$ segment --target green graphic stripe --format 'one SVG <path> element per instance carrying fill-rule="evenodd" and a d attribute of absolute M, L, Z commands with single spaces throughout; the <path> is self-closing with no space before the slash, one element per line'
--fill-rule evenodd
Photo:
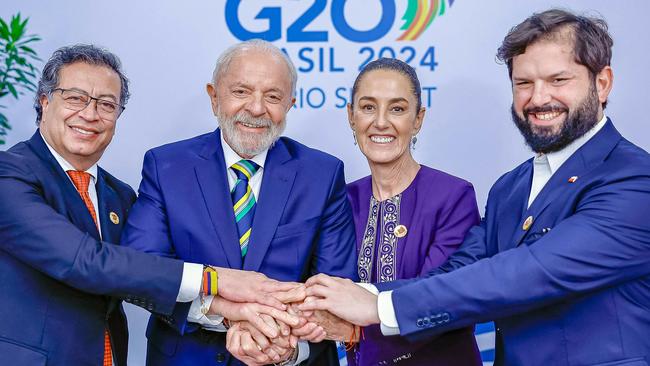
<path fill-rule="evenodd" d="M 405 21 L 405 23 L 400 29 L 400 30 L 404 30 L 409 29 L 415 19 L 415 17 L 417 13 L 418 7 L 418 0 L 409 0 L 406 12 L 405 13 L 401 19 Z"/>

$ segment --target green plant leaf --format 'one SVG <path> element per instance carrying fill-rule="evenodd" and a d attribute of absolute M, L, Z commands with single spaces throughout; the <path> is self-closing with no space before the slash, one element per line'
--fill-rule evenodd
<path fill-rule="evenodd" d="M 0 17 L 0 37 L 3 39 L 8 41 L 9 39 L 9 27 L 6 22 L 2 19 Z"/>
<path fill-rule="evenodd" d="M 24 52 L 34 56 L 36 56 L 36 52 L 31 48 L 27 46 L 19 46 L 18 48 Z"/>
<path fill-rule="evenodd" d="M 41 40 L 42 39 L 38 36 L 34 35 L 31 35 L 26 38 L 27 39 L 20 40 L 20 42 L 16 42 L 17 45 L 22 45 L 33 42 Z"/>
<path fill-rule="evenodd" d="M 19 12 L 16 16 L 12 17 L 11 24 L 11 35 L 14 41 L 16 41 L 22 37 L 24 33 L 24 23 L 21 23 L 20 13 Z"/>
<path fill-rule="evenodd" d="M 14 98 L 18 99 L 18 95 L 17 91 L 14 86 L 10 83 L 7 83 L 6 86 L 11 94 L 15 97 Z"/>

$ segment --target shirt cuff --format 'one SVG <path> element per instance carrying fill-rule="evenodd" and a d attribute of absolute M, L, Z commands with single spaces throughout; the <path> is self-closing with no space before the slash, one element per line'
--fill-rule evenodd
<path fill-rule="evenodd" d="M 377 303 L 380 322 L 381 331 L 383 335 L 387 336 L 400 334 L 399 326 L 397 321 L 393 304 L 392 299 L 392 291 L 388 291 L 379 293 Z"/>
<path fill-rule="evenodd" d="M 294 364 L 292 365 L 298 365 L 302 362 L 308 360 L 310 354 L 309 343 L 306 341 L 299 341 L 298 344 L 297 351 L 298 353 L 297 358 Z"/>
<path fill-rule="evenodd" d="M 192 303 L 189 310 L 187 320 L 190 322 L 197 323 L 207 330 L 222 332 L 228 331 L 223 324 L 224 317 L 220 315 L 205 315 L 201 310 L 202 306 L 200 297 L 197 297 Z M 203 299 L 204 304 L 202 305 L 209 309 L 213 299 L 214 299 L 214 296 L 205 296 Z"/>
<path fill-rule="evenodd" d="M 379 295 L 379 292 L 376 286 L 370 283 L 355 283 L 359 286 L 370 292 L 375 295 Z"/>
<path fill-rule="evenodd" d="M 198 297 L 202 281 L 203 271 L 203 265 L 195 263 L 186 263 L 183 264 L 183 271 L 181 283 L 176 301 L 179 302 L 187 302 L 195 300 Z"/>

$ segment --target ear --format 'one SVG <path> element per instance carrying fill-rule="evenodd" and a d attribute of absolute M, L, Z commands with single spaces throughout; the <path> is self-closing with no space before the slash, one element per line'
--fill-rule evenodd
<path fill-rule="evenodd" d="M 43 94 L 43 95 L 40 96 L 39 101 L 41 108 L 41 123 L 45 121 L 46 119 L 45 117 L 49 108 L 49 100 L 47 96 Z"/>
<path fill-rule="evenodd" d="M 601 104 L 607 101 L 608 96 L 611 91 L 613 84 L 613 72 L 611 66 L 606 66 L 595 76 L 595 83 L 598 96 L 599 100 Z"/>
<path fill-rule="evenodd" d="M 208 83 L 207 85 L 206 83 L 206 91 L 210 98 L 212 110 L 214 115 L 216 116 L 217 115 L 218 107 L 217 92 L 215 87 L 212 83 Z"/>
<path fill-rule="evenodd" d="M 347 105 L 347 109 L 348 119 L 350 126 L 352 130 L 355 130 L 355 123 L 353 117 L 353 107 L 351 103 L 348 103 Z"/>
<path fill-rule="evenodd" d="M 416 116 L 415 124 L 414 126 L 415 134 L 419 133 L 420 130 L 422 126 L 424 120 L 426 109 L 425 107 L 421 107 Z"/>
<path fill-rule="evenodd" d="M 289 112 L 291 108 L 295 105 L 296 99 L 297 98 L 293 97 L 292 96 L 291 101 L 286 111 L 287 112 Z"/>

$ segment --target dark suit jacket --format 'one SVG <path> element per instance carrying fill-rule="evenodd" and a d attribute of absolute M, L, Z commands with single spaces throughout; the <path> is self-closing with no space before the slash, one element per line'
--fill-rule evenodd
<path fill-rule="evenodd" d="M 346 195 L 342 161 L 283 137 L 269 150 L 264 167 L 264 174 L 253 223 L 248 253 L 243 264 L 241 255 L 220 136 L 217 131 L 154 149 L 145 154 L 142 180 L 137 201 L 134 205 L 122 239 L 123 244 L 146 252 L 224 267 L 257 271 L 275 279 L 287 281 L 301 281 L 318 272 L 351 278 L 356 278 L 356 259 L 353 221 Z M 172 317 L 151 316 L 148 329 L 148 365 L 220 364 L 235 363 L 225 349 L 225 334 L 200 330 L 196 324 L 187 322 L 189 304 L 179 304 Z M 309 358 L 321 357 L 337 361 L 335 350 L 331 346 L 326 357 L 313 347 Z"/>
<path fill-rule="evenodd" d="M 529 208 L 526 207 L 532 179 L 532 159 L 500 178 L 490 191 L 485 217 L 480 225 L 471 230 L 461 247 L 441 269 L 428 278 L 405 285 L 395 283 L 381 288 L 398 287 L 392 295 L 401 334 L 414 338 L 427 337 L 478 322 L 496 319 L 496 365 L 647 365 L 650 360 L 650 155 L 624 139 L 609 120 L 600 131 L 572 155 L 554 174 Z M 524 224 L 529 216 L 533 222 L 529 227 Z"/>
<path fill-rule="evenodd" d="M 152 311 L 170 313 L 174 307 L 182 273 L 182 262 L 148 255 L 111 244 L 120 240 L 120 233 L 135 195 L 132 189 L 99 167 L 97 176 L 98 212 L 104 241 L 100 241 L 98 230 L 80 196 L 45 144 L 38 130 L 30 140 L 19 143 L 0 155 L 0 292 L 3 297 L 0 301 L 0 365 L 98 365 L 102 363 L 105 326 L 110 328 L 117 366 L 126 365 L 128 338 L 126 318 L 117 298 L 129 298 L 135 303 Z M 117 225 L 109 220 L 109 212 L 115 212 L 121 220 Z"/>

